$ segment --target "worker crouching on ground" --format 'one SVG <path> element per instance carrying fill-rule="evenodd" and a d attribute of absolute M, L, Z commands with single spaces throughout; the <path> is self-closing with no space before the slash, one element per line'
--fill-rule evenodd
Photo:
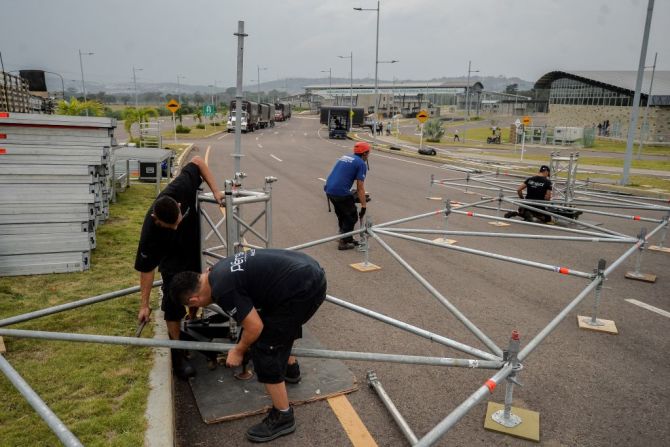
<path fill-rule="evenodd" d="M 523 191 L 527 188 L 526 200 L 543 200 L 547 201 L 551 200 L 552 194 L 552 183 L 549 179 L 550 169 L 547 165 L 542 165 L 537 175 L 527 178 L 517 189 L 517 193 L 519 198 L 523 199 Z M 506 218 L 520 216 L 526 221 L 532 222 L 534 217 L 545 223 L 551 222 L 551 216 L 529 210 L 520 206 L 518 212 L 510 211 L 503 216 Z M 536 205 L 530 205 L 535 208 L 544 210 L 544 207 Z"/>
<path fill-rule="evenodd" d="M 366 142 L 357 142 L 354 146 L 354 155 L 344 155 L 337 160 L 328 178 L 324 187 L 329 203 L 333 204 L 338 221 L 340 235 L 353 231 L 357 220 L 362 219 L 366 212 L 365 180 L 368 169 L 367 161 L 370 153 L 370 144 Z M 355 248 L 357 244 L 352 236 L 346 236 L 339 240 L 338 250 L 347 250 Z M 356 209 L 355 199 L 350 190 L 356 180 L 356 194 L 361 206 L 360 212 Z"/>
<path fill-rule="evenodd" d="M 226 362 L 227 367 L 237 367 L 242 363 L 245 352 L 249 350 L 259 382 L 263 383 L 274 407 L 262 422 L 249 428 L 246 435 L 249 440 L 256 442 L 266 442 L 295 431 L 295 421 L 293 411 L 289 404 L 285 382 L 296 383 L 300 381 L 300 369 L 294 357 L 290 355 L 294 340 L 302 337 L 302 327 L 315 313 L 325 299 L 327 284 L 324 271 L 314 259 L 303 253 L 285 250 L 272 249 L 251 250 L 221 260 L 207 273 L 183 272 L 174 277 L 171 287 L 171 294 L 176 302 L 186 306 L 203 307 L 215 302 L 242 326 L 241 335 L 235 347 L 228 352 Z"/>

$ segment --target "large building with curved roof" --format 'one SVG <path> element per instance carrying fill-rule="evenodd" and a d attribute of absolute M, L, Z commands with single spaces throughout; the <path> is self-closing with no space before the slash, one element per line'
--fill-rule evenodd
<path fill-rule="evenodd" d="M 628 128 L 635 91 L 637 71 L 552 71 L 542 76 L 535 84 L 536 98 L 544 102 L 544 108 L 548 113 L 548 126 L 597 126 L 607 123 L 607 136 L 625 138 L 628 132 Z M 638 133 L 645 121 L 645 140 L 664 142 L 670 142 L 670 71 L 656 71 L 651 86 L 651 73 L 645 73 L 644 81 L 642 85 L 640 103 L 640 118 L 638 122 Z M 643 117 L 647 113 L 646 121 Z"/>

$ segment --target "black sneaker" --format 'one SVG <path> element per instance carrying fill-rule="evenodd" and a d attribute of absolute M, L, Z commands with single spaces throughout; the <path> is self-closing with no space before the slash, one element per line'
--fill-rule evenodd
<path fill-rule="evenodd" d="M 295 421 L 293 409 L 291 406 L 287 412 L 282 412 L 273 407 L 266 417 L 264 418 L 262 422 L 253 426 L 247 430 L 246 435 L 247 439 L 253 442 L 266 442 L 291 433 L 295 431 Z"/>
<path fill-rule="evenodd" d="M 296 384 L 300 382 L 301 378 L 301 374 L 299 365 L 297 361 L 293 364 L 288 364 L 284 378 L 286 382 L 292 384 Z"/>
<path fill-rule="evenodd" d="M 352 242 L 346 242 L 340 241 L 338 244 L 338 250 L 350 250 L 355 248 L 357 246 Z"/>
<path fill-rule="evenodd" d="M 196 371 L 186 357 L 186 352 L 183 350 L 172 350 L 172 367 L 175 374 L 179 379 L 185 380 L 196 375 Z"/>
<path fill-rule="evenodd" d="M 511 211 L 504 214 L 504 218 L 510 219 L 509 218 L 515 217 L 519 214 L 517 212 Z"/>

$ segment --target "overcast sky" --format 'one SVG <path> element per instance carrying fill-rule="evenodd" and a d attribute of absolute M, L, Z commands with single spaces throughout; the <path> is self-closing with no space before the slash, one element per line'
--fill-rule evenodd
<path fill-rule="evenodd" d="M 0 0 L 0 46 L 6 70 L 36 68 L 59 72 L 68 80 L 80 78 L 78 50 L 96 53 L 83 59 L 86 80 L 114 82 L 131 81 L 133 64 L 141 69 L 137 82 L 176 82 L 177 75 L 185 76 L 184 84 L 234 86 L 236 77 L 236 33 L 238 20 L 245 20 L 244 84 L 257 77 L 257 65 L 269 68 L 261 73 L 261 81 L 298 77 L 328 77 L 319 71 L 331 68 L 333 77 L 349 78 L 349 61 L 336 56 L 354 53 L 354 78 L 374 77 L 376 12 L 372 11 L 355 12 L 352 7 L 377 8 L 374 0 L 255 0 L 239 1 L 188 0 Z M 419 80 L 467 75 L 468 59 L 480 75 L 501 75 L 534 81 L 550 70 L 637 70 L 648 0 L 381 0 L 379 60 L 398 59 L 399 64 L 379 64 L 379 79 Z M 648 52 L 649 66 L 655 52 L 659 52 L 658 70 L 670 70 L 670 0 L 656 0 Z"/>

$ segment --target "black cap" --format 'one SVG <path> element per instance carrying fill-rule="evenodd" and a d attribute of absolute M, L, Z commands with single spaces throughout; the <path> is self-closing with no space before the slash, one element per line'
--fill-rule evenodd
<path fill-rule="evenodd" d="M 539 170 L 539 172 L 550 172 L 550 170 L 549 166 L 545 165 L 542 165 Z"/>

